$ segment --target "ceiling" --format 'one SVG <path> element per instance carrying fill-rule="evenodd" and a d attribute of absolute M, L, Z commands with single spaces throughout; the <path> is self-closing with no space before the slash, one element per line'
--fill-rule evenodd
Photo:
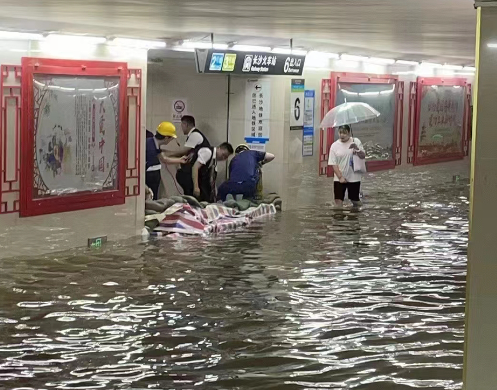
<path fill-rule="evenodd" d="M 310 49 L 352 54 L 450 63 L 468 65 L 473 63 L 474 56 L 476 13 L 472 0 L 129 0 L 1 0 L 0 5 L 0 29 L 55 31 L 141 38 L 200 39 L 214 32 L 216 41 L 275 46 L 288 45 L 289 39 L 294 38 L 294 46 Z"/>

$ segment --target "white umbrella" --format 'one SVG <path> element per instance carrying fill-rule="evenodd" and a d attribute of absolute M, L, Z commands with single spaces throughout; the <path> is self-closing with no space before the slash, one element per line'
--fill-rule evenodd
<path fill-rule="evenodd" d="M 380 113 L 368 104 L 360 102 L 347 102 L 335 107 L 326 114 L 321 123 L 320 127 L 323 128 L 338 127 L 344 125 L 349 125 L 361 122 L 378 117 Z"/>

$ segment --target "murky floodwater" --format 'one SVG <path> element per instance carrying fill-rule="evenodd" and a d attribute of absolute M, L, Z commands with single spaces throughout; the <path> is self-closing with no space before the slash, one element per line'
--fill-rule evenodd
<path fill-rule="evenodd" d="M 0 389 L 195 389 L 438 389 L 461 389 L 463 352 L 468 193 L 466 165 L 458 164 L 387 173 L 370 176 L 365 187 L 366 204 L 362 212 L 336 211 L 325 205 L 330 181 L 310 177 L 303 183 L 299 197 L 313 191 L 317 203 L 254 225 L 244 231 L 208 239 L 164 240 L 143 244 L 118 245 L 104 252 L 79 252 L 26 260 L 2 260 L 0 316 Z M 452 174 L 461 174 L 463 180 L 453 184 Z"/>

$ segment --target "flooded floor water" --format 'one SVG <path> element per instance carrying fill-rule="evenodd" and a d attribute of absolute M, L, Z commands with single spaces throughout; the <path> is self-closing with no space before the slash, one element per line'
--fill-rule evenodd
<path fill-rule="evenodd" d="M 209 238 L 123 243 L 101 252 L 78 251 L 30 259 L 1 260 L 0 282 L 0 389 L 299 389 L 460 389 L 462 378 L 468 199 L 468 164 L 458 163 L 370 175 L 365 182 L 365 206 L 360 212 L 335 210 L 327 204 L 331 182 L 308 175 L 302 184 L 299 198 L 312 191 L 314 204 L 290 211 L 232 234 Z M 461 180 L 453 182 L 453 175 L 461 175 Z"/>

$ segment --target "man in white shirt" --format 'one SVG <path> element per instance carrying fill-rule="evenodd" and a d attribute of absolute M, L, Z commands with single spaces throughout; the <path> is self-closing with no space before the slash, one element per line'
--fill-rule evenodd
<path fill-rule="evenodd" d="M 193 191 L 193 195 L 200 201 L 205 201 L 210 203 L 214 203 L 216 198 L 216 188 L 217 162 L 226 161 L 234 151 L 232 145 L 226 142 L 214 148 L 206 147 L 202 148 L 198 151 L 198 155 L 192 171 Z"/>
<path fill-rule="evenodd" d="M 188 156 L 188 163 L 182 164 L 180 169 L 176 172 L 176 179 L 183 189 L 184 194 L 187 195 L 193 196 L 194 184 L 193 186 L 192 169 L 197 159 L 198 151 L 202 148 L 210 148 L 210 144 L 206 137 L 196 128 L 194 117 L 188 115 L 181 118 L 181 127 L 183 132 L 187 137 L 185 144 L 179 151 L 172 154 L 172 156 L 177 157 Z"/>
<path fill-rule="evenodd" d="M 339 139 L 333 143 L 330 149 L 329 156 L 328 165 L 332 166 L 334 173 L 334 193 L 335 203 L 338 207 L 342 207 L 346 191 L 349 198 L 352 202 L 354 206 L 360 206 L 360 190 L 362 174 L 354 171 L 353 162 L 353 155 L 357 155 L 361 159 L 365 159 L 366 155 L 361 141 L 357 138 L 352 138 L 351 133 L 350 126 L 344 125 L 339 128 Z"/>

